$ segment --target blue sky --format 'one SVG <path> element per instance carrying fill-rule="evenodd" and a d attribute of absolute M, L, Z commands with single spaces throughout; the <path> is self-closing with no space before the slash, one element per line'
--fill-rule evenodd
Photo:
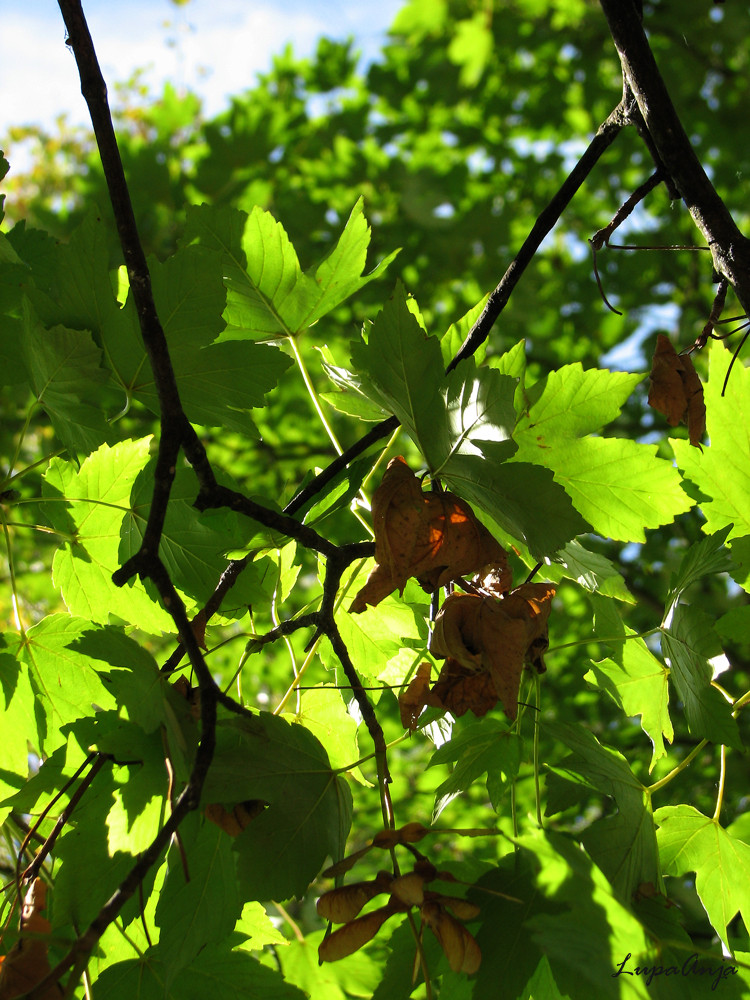
<path fill-rule="evenodd" d="M 112 82 L 127 79 L 136 68 L 149 67 L 146 79 L 157 85 L 167 79 L 195 90 L 203 96 L 207 114 L 223 109 L 227 96 L 252 85 L 257 72 L 268 69 L 272 57 L 291 41 L 298 55 L 310 54 L 320 34 L 343 38 L 353 34 L 366 59 L 376 54 L 388 27 L 405 0 L 192 0 L 181 8 L 165 0 L 83 0 L 83 6 L 113 103 Z M 64 45 L 64 26 L 56 0 L 0 0 L 0 135 L 13 124 L 49 123 L 60 113 L 67 112 L 72 123 L 87 123 L 87 116 L 72 55 Z"/>

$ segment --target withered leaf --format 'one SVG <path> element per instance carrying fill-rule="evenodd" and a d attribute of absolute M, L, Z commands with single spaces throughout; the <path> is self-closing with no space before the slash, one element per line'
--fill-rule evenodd
<path fill-rule="evenodd" d="M 688 355 L 678 355 L 668 337 L 659 333 L 652 363 L 648 403 L 652 408 L 666 416 L 671 427 L 683 421 L 687 426 L 691 445 L 698 447 L 706 429 L 706 411 L 702 384 Z"/>
<path fill-rule="evenodd" d="M 6 956 L 0 959 L 0 1000 L 9 1000 L 24 995 L 40 983 L 51 970 L 48 955 L 48 936 L 52 925 L 40 914 L 46 905 L 46 884 L 38 877 L 27 891 L 22 909 L 20 925 L 21 935 Z M 52 982 L 39 995 L 39 1000 L 59 1000 L 63 995 L 58 983 Z M 23 932 L 33 936 L 25 937 Z"/>
<path fill-rule="evenodd" d="M 436 619 L 431 646 L 432 655 L 447 658 L 438 680 L 426 698 L 426 704 L 442 707 L 459 716 L 470 710 L 477 716 L 485 715 L 500 700 L 508 717 L 515 720 L 522 671 L 526 662 L 530 662 L 539 673 L 544 671 L 543 654 L 547 644 L 547 624 L 554 588 L 546 584 L 525 584 L 501 598 L 464 594 L 452 594 L 445 601 Z"/>
<path fill-rule="evenodd" d="M 373 496 L 372 508 L 376 564 L 364 586 L 355 597 L 350 609 L 354 614 L 364 611 L 368 605 L 375 606 L 396 589 L 401 594 L 408 579 L 414 576 L 426 591 L 430 592 L 463 575 L 476 573 L 489 563 L 507 567 L 507 557 L 505 551 L 475 516 L 469 505 L 451 493 L 424 493 L 418 481 L 401 456 L 391 460 L 381 483 Z"/>

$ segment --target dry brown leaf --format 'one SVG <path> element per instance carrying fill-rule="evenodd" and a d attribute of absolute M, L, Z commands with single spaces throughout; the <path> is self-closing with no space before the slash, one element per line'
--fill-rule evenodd
<path fill-rule="evenodd" d="M 706 411 L 702 386 L 689 355 L 678 355 L 668 337 L 659 333 L 652 363 L 648 401 L 651 407 L 666 416 L 670 425 L 675 426 L 681 422 L 687 423 L 690 443 L 698 448 L 706 427 Z"/>
<path fill-rule="evenodd" d="M 391 460 L 381 483 L 373 496 L 372 507 L 376 565 L 349 609 L 355 613 L 363 612 L 368 605 L 375 606 L 396 589 L 401 594 L 408 579 L 414 576 L 426 591 L 430 592 L 461 576 L 476 573 L 489 563 L 508 568 L 506 552 L 475 516 L 469 505 L 450 493 L 424 493 L 417 479 L 401 457 Z"/>
<path fill-rule="evenodd" d="M 20 925 L 21 935 L 7 955 L 0 960 L 0 1000 L 9 1000 L 24 995 L 40 983 L 51 970 L 48 955 L 48 936 L 50 932 L 50 923 L 40 914 L 46 905 L 46 884 L 38 877 L 27 891 L 22 910 Z M 63 995 L 58 983 L 50 983 L 39 995 L 39 1000 L 58 1000 Z M 25 934 L 35 935 L 28 938 Z"/>
<path fill-rule="evenodd" d="M 452 594 L 446 600 L 436 618 L 431 645 L 433 655 L 446 658 L 437 682 L 427 696 L 426 704 L 442 707 L 459 716 L 470 710 L 480 718 L 500 700 L 508 717 L 515 720 L 522 671 L 526 662 L 530 662 L 539 673 L 544 671 L 543 653 L 547 645 L 547 624 L 554 588 L 546 584 L 525 584 L 500 599 L 467 594 Z"/>

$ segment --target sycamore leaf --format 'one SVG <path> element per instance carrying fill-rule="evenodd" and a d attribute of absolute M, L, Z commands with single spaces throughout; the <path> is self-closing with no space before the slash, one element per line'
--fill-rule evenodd
<path fill-rule="evenodd" d="M 240 890 L 245 900 L 287 899 L 294 895 L 301 895 L 319 871 L 327 855 L 342 857 L 351 819 L 351 794 L 347 785 L 332 769 L 325 750 L 319 741 L 301 725 L 293 725 L 269 713 L 262 713 L 253 719 L 230 720 L 217 727 L 217 750 L 203 790 L 204 805 L 213 802 L 231 803 L 260 798 L 269 804 L 233 841 Z"/>
<path fill-rule="evenodd" d="M 682 422 L 687 424 L 690 444 L 698 448 L 706 428 L 706 409 L 702 385 L 689 355 L 678 355 L 669 338 L 659 333 L 657 340 L 651 369 L 648 402 L 651 407 L 666 416 L 670 425 L 675 426 Z"/>
<path fill-rule="evenodd" d="M 103 406 L 97 399 L 98 387 L 109 379 L 109 373 L 101 367 L 102 356 L 88 331 L 74 330 L 58 325 L 46 330 L 37 319 L 27 300 L 24 300 L 24 335 L 22 339 L 26 365 L 38 404 L 47 412 L 59 438 L 73 455 L 86 455 L 111 438 L 111 430 L 107 424 Z M 89 387 L 83 395 L 80 386 L 85 383 Z"/>
<path fill-rule="evenodd" d="M 551 471 L 530 463 L 507 459 L 506 442 L 488 442 L 481 444 L 482 457 L 474 455 L 454 455 L 445 471 L 444 480 L 456 493 L 481 509 L 512 537 L 522 539 L 536 558 L 548 557 L 559 550 L 576 535 L 589 530 L 589 526 L 574 507 L 562 486 L 555 482 Z"/>
<path fill-rule="evenodd" d="M 681 488 L 679 475 L 669 462 L 656 457 L 656 446 L 641 444 L 628 439 L 587 437 L 615 418 L 641 376 L 598 370 L 586 371 L 578 363 L 560 368 L 525 391 L 529 402 L 527 412 L 519 420 L 514 437 L 520 448 L 510 462 L 532 462 L 550 469 L 569 495 L 575 507 L 597 533 L 609 538 L 626 541 L 645 541 L 644 529 L 660 526 L 692 507 L 692 502 Z"/>
<path fill-rule="evenodd" d="M 477 519 L 468 505 L 450 493 L 423 493 L 417 479 L 402 458 L 391 459 L 381 483 L 373 496 L 372 507 L 376 564 L 365 585 L 356 596 L 350 610 L 356 613 L 364 611 L 368 604 L 374 606 L 396 589 L 402 594 L 407 580 L 414 576 L 426 591 L 432 591 L 461 576 L 475 572 L 489 564 L 497 564 L 507 572 L 506 553 Z"/>
<path fill-rule="evenodd" d="M 169 981 L 196 956 L 204 946 L 223 942 L 231 932 L 242 910 L 235 869 L 235 856 L 229 839 L 212 824 L 202 824 L 195 818 L 181 827 L 181 849 L 173 848 L 168 857 L 168 870 L 155 912 L 155 922 L 160 927 L 159 946 Z M 185 877 L 185 862 L 190 874 L 189 881 Z"/>
<path fill-rule="evenodd" d="M 717 744 L 725 744 L 742 750 L 743 746 L 736 720 L 732 715 L 731 706 L 712 684 L 712 669 L 709 660 L 722 651 L 713 627 L 713 623 L 704 612 L 692 605 L 676 604 L 662 630 L 661 641 L 664 658 L 671 670 L 671 677 L 684 707 L 689 730 L 697 739 L 706 738 Z"/>
<path fill-rule="evenodd" d="M 629 439 L 589 437 L 555 442 L 553 446 L 524 444 L 512 461 L 531 460 L 552 470 L 556 479 L 565 489 L 576 508 L 596 532 L 607 538 L 625 541 L 645 541 L 644 529 L 657 527 L 670 522 L 675 516 L 690 509 L 694 503 L 681 488 L 679 474 L 668 461 L 656 457 L 657 446 L 641 444 Z"/>
<path fill-rule="evenodd" d="M 580 363 L 576 362 L 555 370 L 526 390 L 527 412 L 519 419 L 515 437 L 520 443 L 529 439 L 549 446 L 553 441 L 583 436 L 598 430 L 618 416 L 623 405 L 643 376 L 601 369 L 584 370 Z"/>
<path fill-rule="evenodd" d="M 435 436 L 445 424 L 445 410 L 439 390 L 445 376 L 439 342 L 436 337 L 428 336 L 409 306 L 403 286 L 399 282 L 394 292 L 374 321 L 369 331 L 367 343 L 352 343 L 352 364 L 362 380 L 362 388 L 377 403 L 395 415 L 418 446 L 431 466 L 434 457 L 439 465 L 441 459 L 433 443 Z"/>
<path fill-rule="evenodd" d="M 709 376 L 706 388 L 707 428 L 710 444 L 701 451 L 690 447 L 686 441 L 670 440 L 679 466 L 706 498 L 699 503 L 706 520 L 704 531 L 710 534 L 729 526 L 728 538 L 733 541 L 733 556 L 737 545 L 743 563 L 747 554 L 745 536 L 750 535 L 750 440 L 746 431 L 750 423 L 750 369 L 737 364 L 733 368 L 723 393 L 724 384 L 732 354 L 720 342 L 713 342 L 710 353 Z M 747 590 L 746 577 L 737 577 Z"/>
<path fill-rule="evenodd" d="M 727 926 L 739 911 L 746 927 L 750 929 L 750 845 L 732 836 L 719 825 L 718 821 L 709 818 L 690 805 L 664 806 L 655 812 L 654 817 L 659 826 L 657 836 L 664 874 L 678 877 L 690 872 L 696 872 L 696 889 L 712 925 L 723 942 L 728 945 Z"/>
<path fill-rule="evenodd" d="M 550 816 L 569 803 L 561 786 L 563 780 L 594 789 L 612 797 L 617 805 L 617 813 L 594 822 L 584 833 L 582 841 L 589 854 L 622 898 L 629 900 L 642 881 L 660 885 L 655 831 L 649 797 L 643 786 L 633 774 L 625 758 L 618 752 L 599 743 L 595 736 L 582 726 L 557 723 L 545 723 L 545 729 L 553 739 L 559 740 L 572 751 L 559 765 L 551 767 L 547 780 L 549 796 L 546 814 Z"/>
<path fill-rule="evenodd" d="M 345 228 L 331 252 L 316 268 L 303 273 L 296 253 L 284 229 L 271 214 L 256 206 L 250 215 L 235 209 L 203 205 L 188 209 L 185 242 L 199 241 L 202 246 L 216 253 L 222 267 L 227 293 L 227 301 L 224 315 L 227 325 L 226 338 L 232 340 L 295 337 L 367 283 L 380 275 L 397 254 L 391 254 L 366 276 L 362 274 L 371 233 L 363 214 L 363 201 L 361 197 L 354 207 Z"/>
<path fill-rule="evenodd" d="M 649 770 L 667 753 L 663 740 L 672 741 L 674 732 L 669 713 L 669 669 L 648 648 L 643 639 L 637 637 L 633 630 L 625 626 L 614 601 L 592 594 L 595 617 L 594 631 L 597 639 L 612 649 L 612 656 L 590 664 L 591 668 L 584 678 L 599 690 L 607 691 L 628 717 L 641 716 L 641 725 L 651 740 L 653 749 Z"/>

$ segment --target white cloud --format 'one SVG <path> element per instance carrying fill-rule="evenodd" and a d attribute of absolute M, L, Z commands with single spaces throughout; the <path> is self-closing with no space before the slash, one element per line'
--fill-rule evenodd
<path fill-rule="evenodd" d="M 158 86 L 167 79 L 195 89 L 204 97 L 206 112 L 215 113 L 225 105 L 227 96 L 252 86 L 257 73 L 269 70 L 272 58 L 290 41 L 298 55 L 310 55 L 321 33 L 337 37 L 355 36 L 359 47 L 372 58 L 402 0 L 278 0 L 195 0 L 180 9 L 164 0 L 84 0 L 85 13 L 113 104 L 116 100 L 111 84 L 129 78 L 137 67 L 150 67 L 146 80 Z M 73 56 L 64 44 L 65 32 L 61 16 L 54 3 L 29 3 L 25 8 L 15 0 L 0 0 L 0 134 L 13 124 L 50 123 L 57 114 L 67 112 L 72 123 L 88 123 Z"/>

